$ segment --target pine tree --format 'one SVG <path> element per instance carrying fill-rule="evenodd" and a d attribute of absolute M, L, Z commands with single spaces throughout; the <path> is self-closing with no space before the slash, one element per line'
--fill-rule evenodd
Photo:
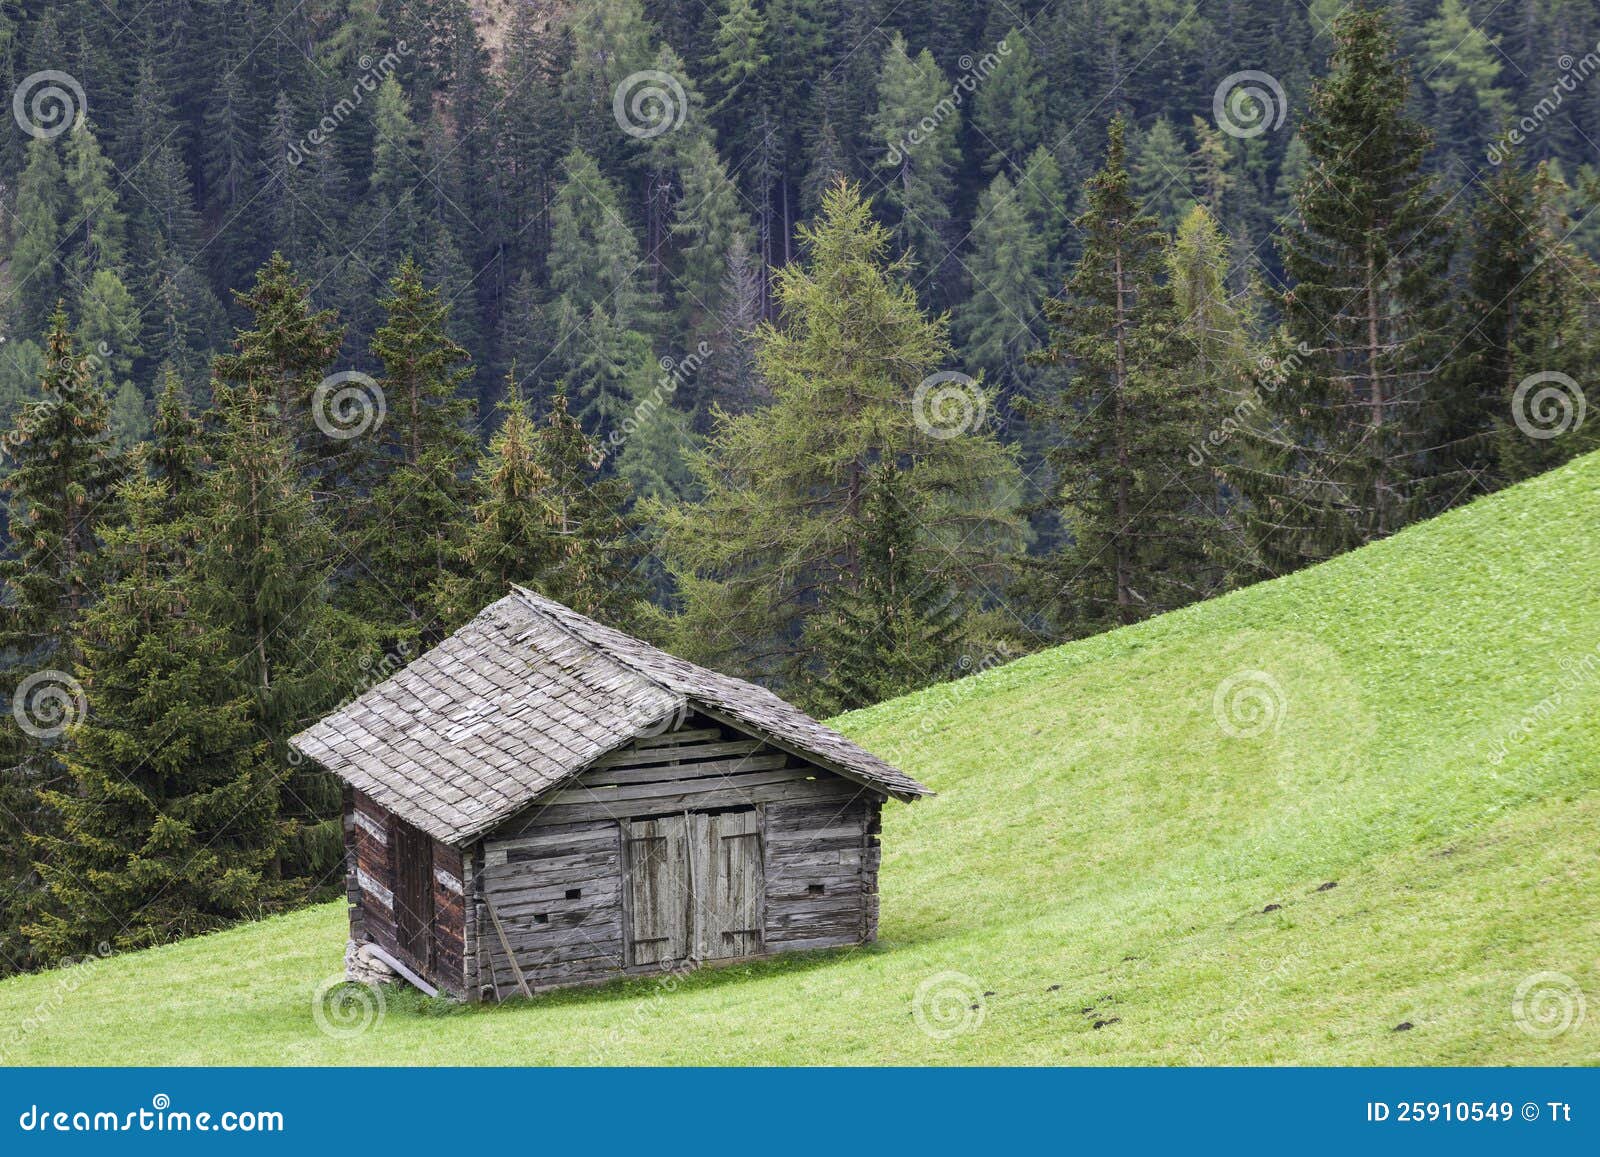
<path fill-rule="evenodd" d="M 685 611 L 671 626 L 679 652 L 721 666 L 801 681 L 818 660 L 802 637 L 822 585 L 843 573 L 852 589 L 859 579 L 866 479 L 878 461 L 894 461 L 906 474 L 903 503 L 920 528 L 912 565 L 959 596 L 962 608 L 973 606 L 984 588 L 1002 580 L 1016 525 L 1012 509 L 1018 484 L 1013 456 L 981 426 L 986 400 L 975 383 L 925 381 L 951 354 L 944 321 L 924 316 L 908 283 L 909 262 L 888 258 L 889 237 L 855 187 L 841 184 L 828 194 L 821 222 L 800 229 L 806 261 L 779 270 L 776 289 L 784 328 L 763 327 L 758 338 L 758 366 L 773 392 L 773 404 L 754 414 L 719 417 L 707 449 L 692 461 L 704 500 L 675 508 L 649 503 L 649 513 L 663 526 L 662 552 L 678 584 Z"/>
<path fill-rule="evenodd" d="M 450 309 L 438 291 L 425 288 L 419 266 L 406 258 L 389 284 L 390 295 L 383 301 L 385 320 L 373 337 L 372 352 L 385 368 L 379 383 L 389 412 L 378 434 L 381 440 L 368 498 L 356 520 L 352 544 L 358 559 L 347 604 L 369 623 L 381 626 L 386 639 L 432 644 L 442 637 L 441 616 L 434 602 L 434 587 L 458 564 L 471 496 L 467 476 L 476 446 L 466 423 L 472 409 L 464 391 L 473 374 L 464 349 L 447 337 Z"/>
<path fill-rule="evenodd" d="M 1043 566 L 1046 605 L 1070 634 L 1082 634 L 1133 622 L 1201 598 L 1213 588 L 1206 555 L 1215 530 L 1212 514 L 1184 457 L 1189 444 L 1202 435 L 1215 408 L 1206 383 L 1186 380 L 1198 353 L 1182 326 L 1166 278 L 1169 240 L 1132 193 L 1123 120 L 1119 115 L 1111 124 L 1104 167 L 1085 186 L 1086 211 L 1076 221 L 1085 248 L 1061 296 L 1044 303 L 1052 340 L 1036 357 L 1041 361 L 1065 364 L 1072 372 L 1060 394 L 1034 407 L 1035 414 L 1062 430 L 1062 439 L 1048 457 L 1058 479 L 1061 516 L 1073 540 Z"/>
<path fill-rule="evenodd" d="M 1232 480 L 1249 500 L 1249 529 L 1267 568 L 1274 574 L 1329 557 L 1399 530 L 1417 512 L 1418 479 L 1428 474 L 1429 410 L 1443 403 L 1436 358 L 1442 333 L 1450 230 L 1441 199 L 1423 172 L 1428 133 L 1404 113 L 1409 84 L 1406 68 L 1394 55 L 1392 29 L 1381 13 L 1357 9 L 1339 17 L 1331 73 L 1316 85 L 1301 130 L 1311 168 L 1296 194 L 1296 216 L 1279 240 L 1289 287 L 1281 302 L 1288 339 L 1308 349 L 1284 384 L 1267 398 L 1264 418 L 1245 433 L 1255 449 L 1232 470 Z"/>
<path fill-rule="evenodd" d="M 263 879 L 282 839 L 268 743 L 252 727 L 250 699 L 238 692 L 226 634 L 207 624 L 192 603 L 191 528 L 171 510 L 183 502 L 163 482 L 135 476 L 121 486 L 118 524 L 106 528 L 103 561 L 110 577 L 81 625 L 78 673 L 90 710 L 69 735 L 64 757 L 71 788 L 42 792 L 42 800 L 62 817 L 61 831 L 38 839 L 40 873 L 50 892 L 47 908 L 29 929 L 39 949 L 52 957 L 86 950 L 101 943 L 132 950 L 220 927 L 263 910 L 286 892 Z"/>
<path fill-rule="evenodd" d="M 892 463 L 880 462 L 867 481 L 862 521 L 865 534 L 855 581 L 842 574 L 822 595 L 822 611 L 806 624 L 807 641 L 816 651 L 823 672 L 815 699 L 820 709 L 830 714 L 874 704 L 938 681 L 951 672 L 962 634 L 955 603 L 947 588 L 915 567 L 919 528 L 904 503 L 906 481 Z"/>

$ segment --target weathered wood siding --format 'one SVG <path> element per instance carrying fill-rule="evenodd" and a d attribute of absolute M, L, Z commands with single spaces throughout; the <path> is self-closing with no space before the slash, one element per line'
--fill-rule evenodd
<path fill-rule="evenodd" d="M 401 821 L 359 791 L 347 791 L 344 822 L 347 857 L 347 894 L 349 898 L 351 939 L 373 943 L 412 966 L 434 986 L 458 996 L 468 992 L 464 958 L 467 940 L 464 868 L 460 851 L 436 841 L 430 841 L 433 909 L 427 959 L 418 959 L 403 949 L 395 909 L 395 891 L 398 877 L 394 854 L 396 825 Z"/>
<path fill-rule="evenodd" d="M 724 726 L 694 715 L 671 733 L 635 741 L 534 803 L 473 849 L 467 971 L 480 994 L 492 997 L 610 978 L 624 973 L 660 971 L 679 963 L 857 943 L 876 936 L 877 822 L 884 796 Z"/>

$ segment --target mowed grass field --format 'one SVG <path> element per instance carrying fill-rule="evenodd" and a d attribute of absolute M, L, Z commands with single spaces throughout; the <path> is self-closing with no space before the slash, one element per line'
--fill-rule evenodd
<path fill-rule="evenodd" d="M 885 809 L 881 939 L 876 946 L 468 1009 L 392 988 L 365 1032 L 329 1034 L 312 1014 L 317 985 L 341 971 L 343 907 L 327 905 L 176 945 L 0 983 L 0 1055 L 7 1064 L 988 1064 L 1586 1064 L 1600 1057 L 1600 457 L 1592 457 L 1321 567 L 842 718 L 837 726 L 939 791 L 933 800 Z"/>

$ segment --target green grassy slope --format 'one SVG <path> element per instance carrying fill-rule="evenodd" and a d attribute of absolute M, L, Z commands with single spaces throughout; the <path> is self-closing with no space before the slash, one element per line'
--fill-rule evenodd
<path fill-rule="evenodd" d="M 340 970 L 343 913 L 332 905 L 79 969 L 0 982 L 0 1054 L 10 1063 L 1591 1063 L 1600 1058 L 1600 462 L 1597 455 L 1325 566 L 845 717 L 839 726 L 935 787 L 937 798 L 886 811 L 881 940 L 877 947 L 701 973 L 671 986 L 642 982 L 483 1009 L 456 1008 L 393 991 L 376 1025 L 348 1039 L 321 1032 L 311 1014 L 315 985 Z M 1557 1034 L 1524 1032 L 1513 1011 L 1519 984 L 1546 971 L 1522 1005 L 1529 1028 L 1558 1029 L 1564 1007 L 1574 1023 Z M 1592 1013 L 1578 1024 L 1577 992 Z"/>

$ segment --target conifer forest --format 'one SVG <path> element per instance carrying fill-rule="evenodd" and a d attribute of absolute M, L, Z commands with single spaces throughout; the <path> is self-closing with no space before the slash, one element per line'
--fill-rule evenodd
<path fill-rule="evenodd" d="M 0 71 L 12 115 L 0 128 L 0 855 L 0 974 L 33 970 L 97 945 L 144 948 L 336 895 L 344 885 L 338 784 L 290 752 L 287 738 L 417 658 L 517 583 L 703 665 L 766 684 L 821 719 L 1325 561 L 1600 447 L 1600 327 L 1600 7 L 1587 0 L 398 0 L 29 0 L 0 4 Z"/>

